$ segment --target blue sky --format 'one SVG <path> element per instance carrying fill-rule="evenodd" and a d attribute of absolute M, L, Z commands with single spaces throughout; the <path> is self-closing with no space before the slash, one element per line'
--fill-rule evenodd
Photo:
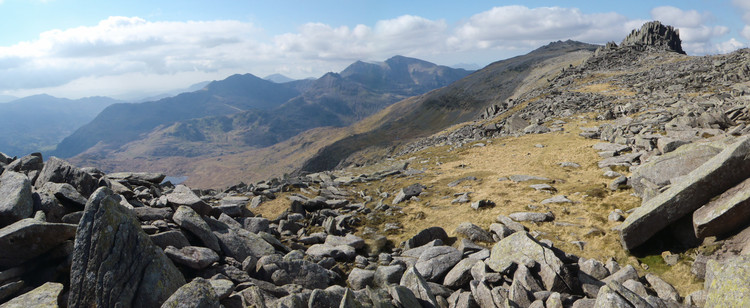
<path fill-rule="evenodd" d="M 571 39 L 592 43 L 619 42 L 631 30 L 650 20 L 657 19 L 680 29 L 684 49 L 691 55 L 723 53 L 747 46 L 750 41 L 750 0 L 707 1 L 703 0 L 681 1 L 403 1 L 153 1 L 0 0 L 0 95 L 22 96 L 43 93 L 72 98 L 96 95 L 130 98 L 186 87 L 199 81 L 221 79 L 235 73 L 250 73 L 260 76 L 279 73 L 295 78 L 316 77 L 330 71 L 339 71 L 356 60 L 381 61 L 395 55 L 410 56 L 446 65 L 467 64 L 483 65 L 530 51 L 551 41 Z"/>

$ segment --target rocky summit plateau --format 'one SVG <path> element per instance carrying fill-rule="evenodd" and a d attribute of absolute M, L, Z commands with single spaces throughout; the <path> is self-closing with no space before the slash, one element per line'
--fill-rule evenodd
<path fill-rule="evenodd" d="M 488 66 L 445 87 L 395 103 L 326 140 L 292 174 L 218 189 L 200 189 L 170 183 L 160 172 L 105 172 L 36 153 L 18 158 L 0 153 L 0 307 L 463 307 L 750 307 L 750 268 L 750 49 L 723 55 L 697 57 L 684 54 L 676 29 L 650 21 L 618 43 L 596 46 L 575 42 L 554 42 L 526 56 Z"/>

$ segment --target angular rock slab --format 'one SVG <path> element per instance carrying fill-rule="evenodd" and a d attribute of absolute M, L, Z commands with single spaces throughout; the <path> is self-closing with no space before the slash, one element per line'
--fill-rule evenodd
<path fill-rule="evenodd" d="M 94 192 L 88 201 L 78 227 L 72 259 L 71 282 L 68 306 L 73 307 L 87 306 L 112 307 L 119 305 L 126 307 L 155 307 L 160 305 L 173 293 L 185 283 L 184 277 L 159 247 L 155 246 L 141 228 L 138 220 L 132 212 L 118 204 L 109 188 L 103 187 Z"/>
<path fill-rule="evenodd" d="M 48 282 L 5 303 L 0 306 L 0 308 L 12 308 L 39 307 L 43 308 L 50 307 L 48 308 L 58 307 L 58 301 L 64 287 L 62 283 Z"/>
<path fill-rule="evenodd" d="M 33 212 L 33 201 L 32 197 L 31 184 L 27 176 L 20 173 L 8 171 L 3 173 L 0 177 L 0 226 L 5 226 L 13 223 L 21 219 L 30 217 Z"/>
<path fill-rule="evenodd" d="M 723 234 L 738 228 L 746 224 L 750 219 L 750 179 L 746 180 L 723 193 L 717 198 L 700 208 L 693 213 L 693 225 L 696 237 L 701 238 Z"/>
<path fill-rule="evenodd" d="M 708 292 L 706 300 L 705 307 L 750 307 L 750 274 L 750 256 L 740 256 L 732 259 L 719 262 L 715 260 L 709 260 L 706 266 L 707 273 L 704 287 Z"/>
<path fill-rule="evenodd" d="M 630 250 L 644 243 L 659 231 L 707 203 L 715 196 L 745 180 L 750 172 L 750 136 L 744 136 L 705 163 L 688 174 L 685 179 L 674 185 L 664 192 L 650 199 L 637 209 L 620 225 L 616 227 L 620 234 L 622 245 L 626 250 Z"/>
<path fill-rule="evenodd" d="M 32 258 L 39 256 L 72 238 L 76 235 L 76 226 L 71 224 L 57 223 L 46 223 L 31 218 L 27 218 L 0 229 L 0 262 L 0 269 L 7 268 L 19 265 Z"/>

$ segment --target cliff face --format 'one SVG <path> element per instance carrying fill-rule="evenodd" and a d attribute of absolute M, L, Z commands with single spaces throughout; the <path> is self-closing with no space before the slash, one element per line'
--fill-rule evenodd
<path fill-rule="evenodd" d="M 653 21 L 644 24 L 640 29 L 634 30 L 622 41 L 621 46 L 631 46 L 644 47 L 648 49 L 652 49 L 672 51 L 682 54 L 686 54 L 681 47 L 681 41 L 678 30 L 671 26 L 661 24 L 659 21 Z"/>

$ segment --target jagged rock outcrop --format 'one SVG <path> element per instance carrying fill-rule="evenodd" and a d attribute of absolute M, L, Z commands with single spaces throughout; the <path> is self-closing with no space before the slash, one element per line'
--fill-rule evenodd
<path fill-rule="evenodd" d="M 109 188 L 104 187 L 95 191 L 87 203 L 77 231 L 72 262 L 71 283 L 68 305 L 72 307 L 89 306 L 112 307 L 118 305 L 138 307 L 153 307 L 161 305 L 167 298 L 185 283 L 184 277 L 167 257 L 162 250 L 151 242 L 147 235 L 140 227 L 140 223 L 133 213 L 123 207 L 112 197 L 113 193 Z"/>
<path fill-rule="evenodd" d="M 620 47 L 627 46 L 634 46 L 640 48 L 654 48 L 658 50 L 662 50 L 673 51 L 678 53 L 685 54 L 681 46 L 682 41 L 679 36 L 679 30 L 674 29 L 674 27 L 662 24 L 658 21 L 646 22 L 639 30 L 634 30 L 621 42 Z"/>

